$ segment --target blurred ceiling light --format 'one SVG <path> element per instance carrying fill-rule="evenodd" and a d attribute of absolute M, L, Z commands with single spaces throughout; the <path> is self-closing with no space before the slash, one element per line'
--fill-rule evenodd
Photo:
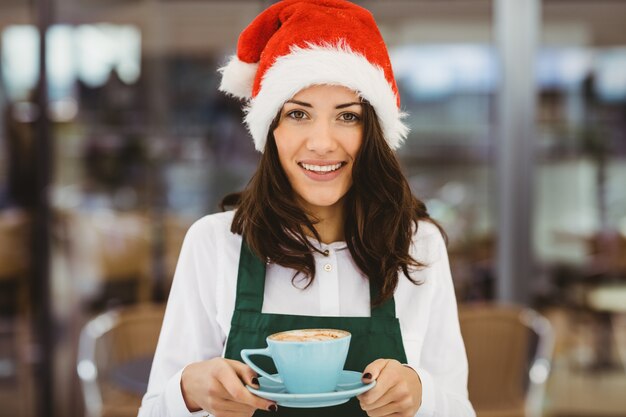
<path fill-rule="evenodd" d="M 1 44 L 1 70 L 3 79 L 3 83 L 6 88 L 8 97 L 13 100 L 22 100 L 29 99 L 30 92 L 35 88 L 38 76 L 39 58 L 38 54 L 39 46 L 38 30 L 33 26 L 29 25 L 12 25 L 7 27 L 2 31 Z"/>
<path fill-rule="evenodd" d="M 117 28 L 118 46 L 118 59 L 116 67 L 117 72 L 121 80 L 128 84 L 132 84 L 138 80 L 140 75 L 141 51 L 141 34 L 139 28 L 132 26 L 120 26 Z M 125 45 L 123 48 L 119 48 L 119 44 Z"/>
<path fill-rule="evenodd" d="M 496 71 L 492 48 L 487 45 L 452 45 L 410 45 L 393 48 L 390 52 L 392 63 L 396 77 L 404 82 L 408 89 L 409 94 L 415 99 L 430 99 L 443 97 L 456 92 L 485 92 L 492 91 L 495 85 L 497 72 Z"/>
<path fill-rule="evenodd" d="M 465 45 L 449 44 L 451 45 L 407 45 L 390 49 L 390 54 L 396 77 L 413 100 L 426 100 L 437 99 L 459 93 L 492 93 L 496 87 L 498 76 L 494 51 L 490 45 L 469 44 Z M 608 101 L 619 101 L 626 100 L 626 47 L 598 49 L 580 47 L 545 47 L 538 52 L 536 71 L 537 83 L 540 89 L 550 88 L 566 90 L 579 89 L 587 76 L 592 72 L 596 77 L 596 91 L 601 99 Z"/>
<path fill-rule="evenodd" d="M 596 91 L 602 100 L 609 101 L 622 101 L 626 100 L 626 48 L 610 48 L 602 51 L 601 55 L 597 57 L 595 70 L 596 74 Z"/>
<path fill-rule="evenodd" d="M 129 84 L 136 82 L 140 75 L 141 53 L 141 34 L 138 28 L 130 25 L 103 24 L 75 26 L 67 25 L 53 25 L 46 36 L 48 45 L 47 51 L 49 96 L 52 101 L 69 97 L 74 93 L 74 84 L 78 78 L 90 87 L 97 87 L 106 83 L 111 72 L 115 70 L 122 81 Z M 10 101 L 27 100 L 36 86 L 39 74 L 39 36 L 37 28 L 32 25 L 11 25 L 1 30 L 1 63 L 0 70 Z"/>
<path fill-rule="evenodd" d="M 131 26 L 120 26 L 102 23 L 94 25 L 81 25 L 76 28 L 76 39 L 77 61 L 79 78 L 88 86 L 95 87 L 105 84 L 112 70 L 116 70 L 120 78 L 127 83 L 133 83 L 139 78 L 140 72 L 141 48 L 141 36 L 138 28 Z"/>
<path fill-rule="evenodd" d="M 567 86 L 571 86 L 578 85 L 583 82 L 585 78 L 592 69 L 593 53 L 587 49 L 568 49 L 562 50 L 560 62 L 560 69 L 559 73 L 564 85 Z"/>
<path fill-rule="evenodd" d="M 593 53 L 591 49 L 580 47 L 565 47 L 561 48 L 553 47 L 547 47 L 539 50 L 536 66 L 536 78 L 539 85 L 544 88 L 550 88 L 570 90 L 579 88 L 586 77 L 592 69 Z"/>
<path fill-rule="evenodd" d="M 68 25 L 54 25 L 49 30 L 47 37 L 48 48 L 46 52 L 47 62 L 47 70 L 50 100 L 55 100 L 62 99 L 71 95 L 74 82 L 76 78 L 76 69 L 73 43 L 74 45 L 74 28 Z"/>

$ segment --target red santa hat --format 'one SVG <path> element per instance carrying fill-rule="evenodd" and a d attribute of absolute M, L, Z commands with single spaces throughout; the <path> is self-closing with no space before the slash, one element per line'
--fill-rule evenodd
<path fill-rule="evenodd" d="M 405 139 L 409 129 L 402 121 L 404 115 L 400 110 L 400 100 L 386 47 L 371 12 L 345 0 L 283 0 L 271 6 L 260 14 L 240 35 L 236 55 L 221 69 L 222 79 L 219 89 L 236 97 L 248 100 L 245 121 L 252 136 L 257 150 L 263 152 L 270 124 L 286 101 L 306 87 L 323 84 L 344 86 L 355 91 L 374 107 L 386 140 L 392 149 L 398 148 Z"/>

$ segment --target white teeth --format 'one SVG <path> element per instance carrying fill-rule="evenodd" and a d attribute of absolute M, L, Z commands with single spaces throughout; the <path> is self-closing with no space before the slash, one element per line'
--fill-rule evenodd
<path fill-rule="evenodd" d="M 317 172 L 329 172 L 334 171 L 338 169 L 342 166 L 342 163 L 340 163 L 333 165 L 320 166 L 301 163 L 300 165 L 307 170 Z"/>

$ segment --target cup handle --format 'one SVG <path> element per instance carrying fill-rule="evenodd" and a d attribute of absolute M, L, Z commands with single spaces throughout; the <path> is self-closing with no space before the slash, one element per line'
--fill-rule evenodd
<path fill-rule="evenodd" d="M 262 369 L 252 362 L 249 356 L 255 355 L 259 355 L 271 357 L 270 351 L 269 347 L 261 349 L 245 349 L 241 350 L 241 356 L 244 362 L 259 374 L 268 379 L 274 382 L 280 383 L 284 382 L 279 378 L 275 377 L 262 370 Z"/>

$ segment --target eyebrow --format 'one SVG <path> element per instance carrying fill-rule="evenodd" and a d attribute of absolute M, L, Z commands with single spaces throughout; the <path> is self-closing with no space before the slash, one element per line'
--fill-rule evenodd
<path fill-rule="evenodd" d="M 355 105 L 360 105 L 363 103 L 357 102 L 350 102 L 352 103 L 347 103 L 336 106 L 335 109 L 341 109 Z"/>
<path fill-rule="evenodd" d="M 289 100 L 285 102 L 287 103 L 291 103 L 303 106 L 304 107 L 312 108 L 313 106 L 309 103 L 304 102 L 296 100 Z M 349 107 L 355 105 L 362 105 L 362 103 L 358 102 L 349 102 L 351 103 L 347 103 L 341 104 L 336 106 L 335 109 L 341 109 Z"/>

